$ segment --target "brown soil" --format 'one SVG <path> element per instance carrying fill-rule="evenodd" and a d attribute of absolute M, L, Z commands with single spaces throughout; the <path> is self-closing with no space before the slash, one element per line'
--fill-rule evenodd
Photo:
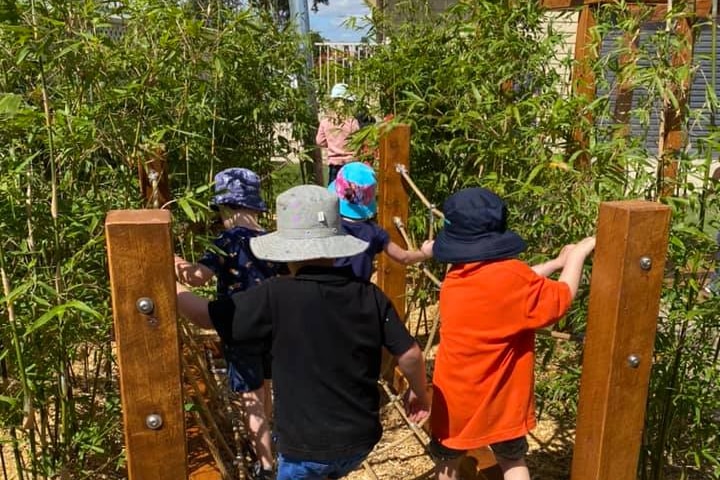
<path fill-rule="evenodd" d="M 350 480 L 433 480 L 433 463 L 420 442 L 392 406 L 386 406 L 382 412 L 385 431 L 382 440 L 368 458 L 367 465 L 346 477 Z M 542 420 L 529 437 L 530 451 L 527 460 L 534 480 L 569 480 L 572 441 L 575 431 L 563 427 L 550 420 Z M 502 476 L 489 451 L 475 452 L 475 458 L 468 458 L 463 463 L 463 475 L 469 480 L 502 480 Z"/>

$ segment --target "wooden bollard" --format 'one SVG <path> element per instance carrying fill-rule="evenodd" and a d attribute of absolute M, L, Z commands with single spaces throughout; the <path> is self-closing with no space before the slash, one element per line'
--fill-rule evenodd
<path fill-rule="evenodd" d="M 171 218 L 168 210 L 113 210 L 106 218 L 106 234 L 115 334 L 120 375 L 120 384 L 129 480 L 187 480 L 187 450 L 185 436 L 181 366 L 171 235 Z"/>
<path fill-rule="evenodd" d="M 407 224 L 409 202 L 407 192 L 404 188 L 402 178 L 397 169 L 398 165 L 408 168 L 410 151 L 410 125 L 398 125 L 382 135 L 380 142 L 380 162 L 378 176 L 379 193 L 378 197 L 378 222 L 390 235 L 391 240 L 399 245 L 404 245 L 404 240 L 395 227 L 395 217 L 399 218 L 403 224 Z M 395 307 L 401 319 L 405 319 L 406 293 L 406 281 L 407 267 L 393 261 L 383 253 L 378 259 L 377 278 L 377 284 L 390 299 Z"/>
<path fill-rule="evenodd" d="M 600 206 L 596 248 L 594 254 L 587 327 L 582 370 L 578 418 L 571 480 L 635 480 L 643 427 L 652 356 L 668 240 L 670 208 L 661 204 L 642 201 L 603 202 Z"/>

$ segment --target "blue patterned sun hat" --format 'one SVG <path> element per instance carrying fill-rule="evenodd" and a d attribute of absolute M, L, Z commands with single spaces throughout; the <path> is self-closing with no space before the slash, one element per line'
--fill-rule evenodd
<path fill-rule="evenodd" d="M 221 205 L 238 208 L 246 208 L 261 211 L 266 211 L 267 207 L 260 195 L 260 178 L 256 173 L 248 169 L 235 167 L 223 170 L 215 175 L 215 195 L 211 202 L 211 206 L 216 209 Z"/>

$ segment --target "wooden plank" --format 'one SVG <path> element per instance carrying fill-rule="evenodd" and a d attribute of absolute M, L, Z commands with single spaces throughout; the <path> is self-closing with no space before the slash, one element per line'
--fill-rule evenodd
<path fill-rule="evenodd" d="M 140 187 L 141 193 L 145 200 L 145 206 L 148 208 L 160 208 L 168 202 L 171 198 L 169 183 L 168 168 L 166 155 L 163 144 L 155 147 L 152 151 L 142 150 L 147 158 L 143 158 L 140 153 L 137 162 Z"/>
<path fill-rule="evenodd" d="M 596 248 L 593 261 L 586 341 L 582 369 L 579 408 L 571 480 L 635 480 L 643 427 L 648 386 L 669 231 L 670 208 L 662 204 L 642 201 L 603 202 L 600 207 Z"/>
<path fill-rule="evenodd" d="M 687 101 L 690 85 L 690 76 L 684 82 L 673 87 L 673 92 L 678 104 L 676 108 L 667 98 L 664 102 L 664 122 L 661 122 L 661 142 L 660 153 L 661 161 L 659 166 L 658 187 L 661 196 L 671 196 L 675 190 L 679 163 L 678 157 L 686 142 L 683 126 L 687 116 Z M 688 17 L 677 20 L 676 33 L 685 39 L 685 46 L 673 55 L 672 64 L 675 69 L 684 66 L 691 71 L 694 35 L 691 21 Z"/>
<path fill-rule="evenodd" d="M 177 327 L 175 281 L 173 269 L 171 235 L 171 217 L 167 210 L 124 210 L 110 212 L 106 219 L 106 234 L 115 334 L 117 346 L 129 480 L 175 480 L 187 478 L 187 453 L 185 436 L 179 334 Z M 155 304 L 152 313 L 145 315 L 138 310 L 137 301 L 145 296 Z M 156 429 L 150 428 L 147 423 L 150 415 L 158 415 L 162 420 L 162 426 Z"/>
<path fill-rule="evenodd" d="M 574 95 L 586 97 L 588 103 L 594 99 L 596 94 L 596 88 L 595 77 L 591 66 L 598 54 L 593 43 L 591 30 L 595 25 L 595 7 L 585 6 L 580 12 L 577 29 L 575 49 L 575 57 L 572 86 Z M 586 150 L 588 146 L 588 140 L 583 132 L 582 128 L 576 128 L 573 132 L 573 138 L 577 148 L 581 150 Z M 590 160 L 586 152 L 578 156 L 576 161 L 579 167 L 587 169 L 590 165 Z M 579 112 L 585 122 L 593 122 L 592 117 L 587 113 Z"/>
<path fill-rule="evenodd" d="M 607 3 L 617 3 L 617 0 L 542 0 L 541 5 L 550 10 L 559 10 L 575 8 L 579 6 Z M 706 17 L 710 16 L 711 10 L 712 0 L 696 0 L 693 2 L 689 2 L 688 9 L 694 9 L 694 14 L 698 17 Z M 667 6 L 668 0 L 645 0 L 643 1 L 628 2 L 628 4 L 635 5 L 646 5 Z"/>
<path fill-rule="evenodd" d="M 404 241 L 394 224 L 393 217 L 399 217 L 403 223 L 407 225 L 409 199 L 401 177 L 397 170 L 397 165 L 401 165 L 409 170 L 410 142 L 410 125 L 399 125 L 382 135 L 380 142 L 380 157 L 378 177 L 378 222 L 390 235 L 390 240 L 400 245 L 404 245 Z M 377 284 L 392 301 L 401 319 L 405 319 L 406 281 L 407 267 L 393 261 L 383 253 L 379 258 L 377 272 Z"/>
<path fill-rule="evenodd" d="M 617 0 L 542 0 L 542 7 L 550 9 L 562 9 L 587 5 L 592 5 L 613 3 L 617 3 Z M 640 1 L 628 1 L 627 3 L 631 5 L 633 4 L 644 5 L 667 5 L 667 0 L 644 0 Z M 702 0 L 697 3 L 710 2 L 710 0 Z"/>
<path fill-rule="evenodd" d="M 629 123 L 632 106 L 633 95 L 632 82 L 630 78 L 620 78 L 618 84 L 614 115 L 614 124 L 620 126 L 616 132 L 616 137 L 627 137 L 630 133 L 630 127 Z M 637 45 L 637 41 L 640 33 L 638 29 L 631 34 L 627 33 L 624 35 L 623 40 L 628 52 L 621 55 L 619 61 L 622 68 L 636 63 Z"/>

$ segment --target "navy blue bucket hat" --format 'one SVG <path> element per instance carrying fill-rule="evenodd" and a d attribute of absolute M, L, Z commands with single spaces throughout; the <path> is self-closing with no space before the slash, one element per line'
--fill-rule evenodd
<path fill-rule="evenodd" d="M 438 234 L 433 247 L 433 255 L 436 260 L 447 263 L 464 263 L 502 259 L 515 257 L 526 249 L 526 242 L 516 233 L 507 229 L 507 208 L 502 199 L 489 190 L 482 188 L 468 188 L 455 193 L 446 199 L 444 203 L 445 226 Z"/>
<path fill-rule="evenodd" d="M 235 208 L 244 208 L 261 211 L 266 211 L 267 207 L 260 195 L 260 179 L 256 173 L 248 169 L 242 168 L 229 168 L 218 172 L 215 176 L 215 191 L 216 195 L 211 199 L 211 208 L 216 209 L 222 205 Z"/>

